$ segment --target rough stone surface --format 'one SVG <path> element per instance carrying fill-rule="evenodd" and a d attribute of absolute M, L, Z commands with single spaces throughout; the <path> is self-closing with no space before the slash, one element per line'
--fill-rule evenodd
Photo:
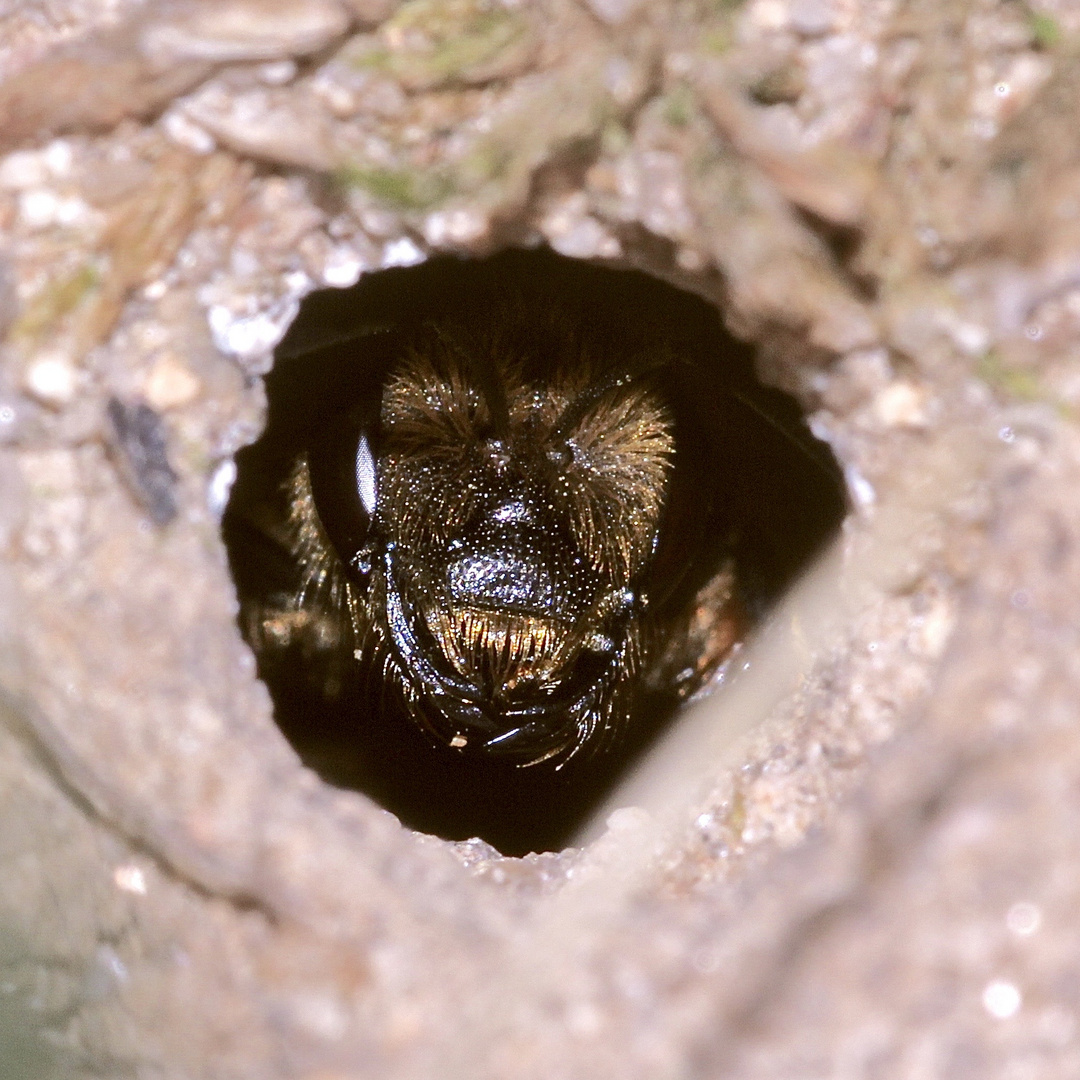
<path fill-rule="evenodd" d="M 1077 11 L 1064 1 L 1005 6 L 985 0 L 746 0 L 745 4 L 460 0 L 193 0 L 156 4 L 54 0 L 0 9 L 0 867 L 0 1077 L 346 1080 L 436 1077 L 1054 1078 L 1080 1074 L 1080 743 L 1077 739 L 1080 437 L 1080 242 Z M 844 466 L 853 509 L 838 545 L 748 647 L 724 687 L 691 710 L 571 851 L 517 860 L 412 834 L 361 796 L 328 788 L 300 765 L 280 734 L 235 623 L 235 602 L 218 529 L 235 451 L 258 435 L 270 355 L 306 291 L 445 250 L 474 253 L 543 240 L 563 253 L 642 267 L 715 300 L 735 330 L 759 343 L 762 375 L 795 393 Z M 170 514 L 153 514 L 117 456 L 111 400 L 153 418 L 170 471 Z"/>

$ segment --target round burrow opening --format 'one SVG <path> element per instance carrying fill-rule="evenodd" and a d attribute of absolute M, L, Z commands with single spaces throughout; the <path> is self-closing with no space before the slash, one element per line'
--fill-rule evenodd
<path fill-rule="evenodd" d="M 826 446 L 811 436 L 795 400 L 755 379 L 752 348 L 728 335 L 713 304 L 648 274 L 570 260 L 546 250 L 512 251 L 484 259 L 439 258 L 366 276 L 353 288 L 312 294 L 280 346 L 266 383 L 270 410 L 264 435 L 242 453 L 223 528 L 241 608 L 241 627 L 273 698 L 277 723 L 304 762 L 330 784 L 363 792 L 413 828 L 455 841 L 478 836 L 508 855 L 561 848 L 693 695 L 715 689 L 743 641 L 838 527 L 845 511 L 841 471 Z"/>

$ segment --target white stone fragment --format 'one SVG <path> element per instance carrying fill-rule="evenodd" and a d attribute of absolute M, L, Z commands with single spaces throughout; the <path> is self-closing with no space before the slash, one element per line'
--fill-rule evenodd
<path fill-rule="evenodd" d="M 469 209 L 456 208 L 445 211 L 437 211 L 430 214 L 424 222 L 423 229 L 425 240 L 433 247 L 443 247 L 449 245 L 467 245 L 484 236 L 488 232 L 489 224 L 485 216 Z"/>
<path fill-rule="evenodd" d="M 381 263 L 382 268 L 401 267 L 415 265 L 424 261 L 425 255 L 417 245 L 409 238 L 404 237 L 389 242 L 384 246 Z"/>
<path fill-rule="evenodd" d="M 348 287 L 356 283 L 364 271 L 371 268 L 354 248 L 344 245 L 332 248 L 327 257 L 321 275 L 323 283 L 329 287 L 342 288 Z"/>
<path fill-rule="evenodd" d="M 577 258 L 613 258 L 621 254 L 621 246 L 616 238 L 587 212 L 587 197 L 584 193 L 578 192 L 556 202 L 548 211 L 540 223 L 540 229 L 551 245 L 560 254 Z"/>
<path fill-rule="evenodd" d="M 59 200 L 55 192 L 41 187 L 23 192 L 19 199 L 18 208 L 20 218 L 29 228 L 45 228 L 55 223 Z"/>
<path fill-rule="evenodd" d="M 569 257 L 586 258 L 617 258 L 623 251 L 617 239 L 609 233 L 594 218 L 588 217 L 581 220 L 560 236 L 552 240 L 552 247 L 558 252 Z"/>
<path fill-rule="evenodd" d="M 218 0 L 214 3 L 177 5 L 172 20 L 153 21 L 144 34 L 141 44 L 145 53 L 163 63 L 192 60 L 214 63 L 280 60 L 317 51 L 348 30 L 349 16 L 335 0 L 306 0 L 301 4 L 285 0 Z"/>
<path fill-rule="evenodd" d="M 943 599 L 939 599 L 913 628 L 913 632 L 909 639 L 909 647 L 918 655 L 935 659 L 942 655 L 955 626 L 955 613 L 950 603 Z"/>
<path fill-rule="evenodd" d="M 788 9 L 784 0 L 758 0 L 758 2 L 751 5 L 748 14 L 749 19 L 761 29 L 766 30 L 776 30 L 783 29 L 788 23 Z"/>
<path fill-rule="evenodd" d="M 848 466 L 844 471 L 845 479 L 848 490 L 854 503 L 859 509 L 868 510 L 876 503 L 876 492 L 872 484 L 854 467 Z"/>
<path fill-rule="evenodd" d="M 1022 994 L 1016 985 L 1008 980 L 992 980 L 984 989 L 982 996 L 982 1003 L 987 1012 L 996 1019 L 1003 1020 L 1013 1017 L 1019 1010 L 1022 1004 Z"/>
<path fill-rule="evenodd" d="M 274 86 L 284 85 L 292 81 L 296 76 L 298 68 L 294 60 L 282 60 L 263 64 L 258 70 L 258 77 L 265 85 Z"/>
<path fill-rule="evenodd" d="M 924 388 L 907 381 L 898 381 L 890 384 L 881 390 L 874 399 L 873 410 L 878 420 L 887 427 L 911 428 L 925 427 L 927 423 L 927 392 Z"/>
<path fill-rule="evenodd" d="M 50 189 L 44 188 L 37 188 L 22 192 L 18 204 L 20 218 L 30 229 L 41 229 L 56 225 L 72 226 L 79 223 L 87 218 L 91 212 L 89 205 L 78 196 L 62 197 Z"/>
<path fill-rule="evenodd" d="M 113 873 L 113 881 L 117 889 L 134 895 L 145 896 L 147 891 L 145 875 L 142 869 L 137 866 L 128 864 L 116 867 Z"/>
<path fill-rule="evenodd" d="M 299 298 L 289 296 L 282 299 L 265 310 L 249 316 L 239 316 L 226 305 L 213 305 L 208 312 L 208 321 L 214 342 L 222 352 L 247 361 L 259 359 L 272 353 L 298 312 Z"/>
<path fill-rule="evenodd" d="M 70 143 L 63 139 L 56 139 L 47 145 L 42 152 L 43 163 L 52 177 L 56 179 L 66 178 L 71 172 L 74 156 Z"/>
<path fill-rule="evenodd" d="M 951 326 L 952 337 L 956 344 L 968 354 L 976 356 L 983 354 L 990 345 L 990 334 L 986 328 L 977 324 L 962 321 L 958 321 Z"/>
<path fill-rule="evenodd" d="M 61 407 L 67 405 L 74 399 L 78 386 L 78 371 L 69 358 L 62 354 L 54 353 L 42 356 L 33 362 L 27 370 L 24 381 L 24 387 L 29 394 L 42 403 L 54 407 Z"/>
<path fill-rule="evenodd" d="M 172 108 L 165 113 L 161 121 L 162 127 L 169 138 L 177 144 L 191 150 L 196 154 L 205 155 L 212 153 L 216 147 L 216 140 L 206 129 L 195 122 L 180 108 Z"/>
<path fill-rule="evenodd" d="M 197 399 L 202 390 L 202 383 L 179 357 L 171 353 L 164 353 L 154 364 L 146 380 L 144 391 L 147 401 L 154 409 L 162 411 L 185 406 Z"/>
<path fill-rule="evenodd" d="M 7 155 L 0 163 L 0 189 L 11 191 L 18 191 L 42 186 L 48 180 L 48 173 L 42 152 L 31 150 L 20 150 Z"/>
<path fill-rule="evenodd" d="M 209 482 L 207 492 L 207 502 L 208 508 L 213 516 L 218 519 L 222 516 L 227 505 L 232 487 L 235 482 L 237 474 L 236 462 L 230 458 L 220 463 L 213 473 Z"/>

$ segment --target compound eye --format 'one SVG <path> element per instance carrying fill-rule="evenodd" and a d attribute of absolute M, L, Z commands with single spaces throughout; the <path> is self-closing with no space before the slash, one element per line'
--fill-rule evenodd
<path fill-rule="evenodd" d="M 355 462 L 355 472 L 357 492 L 361 503 L 370 518 L 374 517 L 377 497 L 376 466 L 366 434 L 361 433 L 357 447 Z"/>

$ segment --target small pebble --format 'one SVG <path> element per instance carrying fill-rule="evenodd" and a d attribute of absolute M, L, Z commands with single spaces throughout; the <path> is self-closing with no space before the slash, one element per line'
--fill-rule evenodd
<path fill-rule="evenodd" d="M 888 427 L 913 428 L 926 426 L 927 420 L 925 401 L 925 390 L 909 382 L 898 381 L 890 384 L 880 391 L 874 401 L 874 412 L 880 422 Z"/>
<path fill-rule="evenodd" d="M 66 406 L 74 399 L 78 385 L 78 371 L 67 356 L 53 354 L 40 358 L 31 364 L 24 379 L 24 389 L 40 403 L 56 408 Z"/>
<path fill-rule="evenodd" d="M 133 865 L 125 865 L 116 867 L 113 873 L 113 881 L 117 889 L 134 895 L 145 896 L 147 892 L 145 875 L 141 868 Z"/>
<path fill-rule="evenodd" d="M 412 240 L 406 237 L 392 241 L 385 245 L 382 258 L 382 268 L 411 266 L 423 262 L 425 258 L 424 254 Z"/>
<path fill-rule="evenodd" d="M 157 410 L 167 410 L 188 405 L 199 397 L 202 391 L 202 383 L 178 357 L 167 352 L 156 361 L 149 374 L 144 389 L 146 400 L 151 407 Z"/>
<path fill-rule="evenodd" d="M 1004 980 L 994 980 L 985 987 L 982 996 L 982 1003 L 987 1012 L 996 1019 L 1002 1020 L 1011 1018 L 1018 1012 L 1022 1004 L 1022 996 L 1018 988 L 1011 982 Z"/>

